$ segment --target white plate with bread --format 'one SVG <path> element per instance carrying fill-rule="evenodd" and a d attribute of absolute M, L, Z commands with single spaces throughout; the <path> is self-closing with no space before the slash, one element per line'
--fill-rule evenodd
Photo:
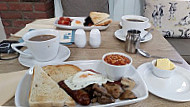
<path fill-rule="evenodd" d="M 83 61 L 72 61 L 60 63 L 53 63 L 53 64 L 49 66 L 45 65 L 43 67 L 35 66 L 34 68 L 30 68 L 18 85 L 15 95 L 15 105 L 18 106 L 71 106 L 81 106 L 81 105 L 77 103 L 68 95 L 67 91 L 65 92 L 62 88 L 61 90 L 61 86 L 59 87 L 60 83 L 59 81 L 65 80 L 74 75 L 78 74 L 80 70 L 92 69 L 92 70 L 96 71 L 97 75 L 101 75 L 106 77 L 104 70 L 104 68 L 101 60 L 85 60 Z M 131 104 L 141 101 L 147 98 L 148 96 L 148 91 L 147 87 L 139 74 L 133 66 L 131 66 L 129 72 L 124 75 L 125 78 L 130 78 L 136 83 L 131 91 L 135 94 L 136 98 L 132 99 L 127 99 L 123 100 L 115 99 L 113 103 L 104 104 L 94 103 L 91 102 L 88 106 L 119 106 Z M 44 97 L 39 97 L 41 95 Z M 84 76 L 86 75 L 82 75 L 80 76 Z"/>
<path fill-rule="evenodd" d="M 90 12 L 89 16 L 87 17 L 60 17 L 55 21 L 54 25 L 59 28 L 68 29 L 82 29 L 87 30 L 96 29 L 103 30 L 107 29 L 112 21 L 109 17 L 110 15 L 106 13 L 96 12 Z M 67 21 L 62 21 L 62 20 L 66 20 Z"/>

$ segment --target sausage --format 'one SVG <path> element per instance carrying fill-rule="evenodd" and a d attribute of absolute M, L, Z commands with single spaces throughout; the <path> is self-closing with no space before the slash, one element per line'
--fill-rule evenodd
<path fill-rule="evenodd" d="M 81 89 L 82 90 L 72 90 L 64 83 L 64 79 L 62 82 L 61 80 L 58 84 L 61 88 L 65 90 L 77 103 L 83 105 L 89 105 L 90 103 L 90 98 L 89 94 L 85 91 Z"/>

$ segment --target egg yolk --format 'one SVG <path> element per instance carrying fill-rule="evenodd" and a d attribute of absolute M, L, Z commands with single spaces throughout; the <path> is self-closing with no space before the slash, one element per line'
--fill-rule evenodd
<path fill-rule="evenodd" d="M 76 24 L 81 24 L 81 22 L 77 20 L 76 19 Z"/>
<path fill-rule="evenodd" d="M 87 73 L 89 74 L 84 74 L 79 77 L 82 78 L 86 78 L 86 77 L 94 75 L 94 74 Z"/>

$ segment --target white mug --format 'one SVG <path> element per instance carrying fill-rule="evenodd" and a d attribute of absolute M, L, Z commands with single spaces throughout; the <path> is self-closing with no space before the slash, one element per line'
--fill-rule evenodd
<path fill-rule="evenodd" d="M 127 35 L 127 31 L 132 29 L 139 30 L 142 32 L 144 32 L 144 29 L 146 29 L 150 27 L 149 19 L 145 17 L 141 16 L 133 15 L 124 15 L 126 16 L 122 16 L 121 20 L 122 24 L 122 28 L 123 34 L 125 37 Z"/>
<path fill-rule="evenodd" d="M 26 33 L 22 38 L 24 41 L 23 43 L 13 44 L 11 45 L 13 49 L 26 57 L 32 57 L 36 60 L 41 61 L 49 61 L 56 57 L 56 56 L 58 52 L 59 47 L 60 35 L 58 31 L 51 29 L 41 29 L 39 30 L 34 30 Z M 28 40 L 31 38 L 36 36 L 40 36 L 38 35 L 52 35 L 56 37 L 53 38 L 48 40 L 42 41 L 34 41 Z M 24 46 L 28 48 L 29 49 L 31 53 L 26 53 L 17 49 L 18 48 L 15 48 L 19 46 Z"/>

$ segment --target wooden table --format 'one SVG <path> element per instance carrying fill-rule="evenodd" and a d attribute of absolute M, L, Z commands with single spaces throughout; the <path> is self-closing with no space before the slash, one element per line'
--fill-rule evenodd
<path fill-rule="evenodd" d="M 114 32 L 119 29 L 120 29 L 119 22 L 113 22 L 107 30 L 103 31 L 101 31 L 102 39 L 102 43 L 99 49 L 92 49 L 89 44 L 88 41 L 85 48 L 78 48 L 74 45 L 70 45 L 68 46 L 71 51 L 71 55 L 67 61 L 80 60 L 101 60 L 102 55 L 108 52 L 121 52 L 125 53 L 129 55 L 133 58 L 133 66 L 137 67 L 146 62 L 152 61 L 154 59 L 150 58 L 145 58 L 138 54 L 130 54 L 125 52 L 124 47 L 124 42 L 121 41 L 116 38 L 115 39 Z M 154 30 L 155 31 L 151 34 L 153 35 L 153 39 L 149 42 L 143 43 L 140 44 L 140 48 L 147 51 L 148 52 L 153 55 L 163 56 L 174 59 L 183 61 L 183 64 L 176 64 L 179 66 L 183 67 L 187 69 L 190 69 L 190 67 L 184 60 L 176 51 L 167 41 L 167 40 L 162 37 L 158 31 Z M 155 106 L 190 106 L 190 102 L 182 103 L 178 103 L 165 100 L 155 96 L 149 93 L 149 97 L 145 100 L 142 101 L 135 104 L 134 104 L 128 106 L 142 106 L 146 107 Z M 29 68 L 20 65 L 17 59 L 14 60 L 8 61 L 0 61 L 0 73 L 11 72 L 27 69 Z M 13 98 L 4 105 L 8 106 L 14 106 L 14 98 Z M 89 32 L 87 32 L 87 38 L 89 38 Z M 12 37 L 11 37 L 11 39 L 16 39 Z"/>

